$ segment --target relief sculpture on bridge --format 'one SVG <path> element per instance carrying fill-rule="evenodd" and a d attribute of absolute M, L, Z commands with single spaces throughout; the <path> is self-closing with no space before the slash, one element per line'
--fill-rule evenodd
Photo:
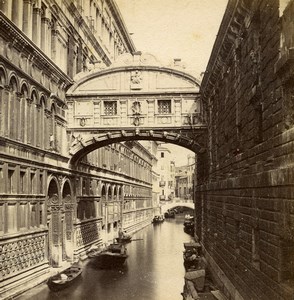
<path fill-rule="evenodd" d="M 136 100 L 137 101 L 133 102 L 132 106 L 133 118 L 134 116 L 133 124 L 136 126 L 141 125 L 139 124 L 143 122 L 141 120 L 143 117 L 141 115 L 142 112 L 141 105 L 140 101 Z"/>
<path fill-rule="evenodd" d="M 135 70 L 131 72 L 131 84 L 130 88 L 133 90 L 140 89 L 142 89 L 142 78 L 143 80 L 142 76 L 141 71 L 137 70 Z"/>

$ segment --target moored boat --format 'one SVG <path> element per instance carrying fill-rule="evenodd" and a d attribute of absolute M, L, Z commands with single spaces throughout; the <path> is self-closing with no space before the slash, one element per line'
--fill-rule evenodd
<path fill-rule="evenodd" d="M 128 256 L 127 251 L 127 250 L 124 244 L 120 243 L 114 243 L 109 245 L 106 249 L 101 251 L 97 250 L 94 250 L 88 253 L 88 257 L 94 259 L 96 264 L 100 267 L 103 268 L 110 268 L 120 266 L 122 266 L 125 262 Z"/>
<path fill-rule="evenodd" d="M 127 243 L 131 242 L 132 236 L 126 233 L 127 232 L 121 229 L 123 228 L 120 228 L 118 233 L 118 237 L 116 239 L 117 242 L 120 243 Z"/>
<path fill-rule="evenodd" d="M 161 223 L 165 220 L 164 219 L 163 215 L 155 215 L 152 221 L 152 223 Z"/>
<path fill-rule="evenodd" d="M 185 217 L 185 222 L 188 221 L 186 222 L 193 221 L 194 221 L 194 216 L 189 214 L 186 214 Z"/>
<path fill-rule="evenodd" d="M 125 236 L 116 238 L 116 241 L 119 243 L 127 243 L 131 242 L 132 238 L 132 236 L 128 235 Z"/>
<path fill-rule="evenodd" d="M 48 279 L 47 284 L 50 290 L 54 291 L 58 291 L 63 289 L 69 286 L 80 276 L 82 272 L 82 268 L 77 266 L 72 266 L 53 276 Z"/>
<path fill-rule="evenodd" d="M 175 218 L 175 212 L 172 210 L 167 210 L 169 211 L 165 212 L 164 217 L 167 218 Z"/>

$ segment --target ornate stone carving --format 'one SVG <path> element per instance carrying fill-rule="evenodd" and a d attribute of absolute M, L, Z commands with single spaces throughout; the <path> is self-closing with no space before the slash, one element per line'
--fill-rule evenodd
<path fill-rule="evenodd" d="M 92 242 L 96 241 L 99 237 L 99 233 L 98 229 L 97 224 L 89 223 L 91 224 L 82 224 L 80 228 L 78 228 L 76 234 L 77 246 L 79 247 L 89 243 Z"/>
<path fill-rule="evenodd" d="M 142 89 L 142 78 L 143 80 L 141 73 L 141 71 L 137 70 L 131 72 L 131 83 L 130 88 L 133 89 Z"/>
<path fill-rule="evenodd" d="M 7 278 L 11 276 L 15 276 L 19 272 L 20 272 L 29 267 L 35 266 L 41 263 L 45 260 L 45 238 L 44 234 L 39 236 L 31 237 L 30 238 L 7 242 L 0 246 L 0 278 Z"/>

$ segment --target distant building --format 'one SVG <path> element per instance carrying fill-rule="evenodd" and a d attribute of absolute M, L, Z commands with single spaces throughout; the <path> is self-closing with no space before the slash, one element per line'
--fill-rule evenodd
<path fill-rule="evenodd" d="M 140 145 L 141 144 L 151 153 L 152 157 L 152 201 L 153 211 L 154 215 L 160 214 L 161 211 L 160 206 L 159 196 L 161 191 L 159 184 L 160 180 L 160 174 L 158 171 L 158 159 L 157 157 L 158 147 L 161 143 L 154 141 L 140 141 Z"/>
<path fill-rule="evenodd" d="M 188 160 L 187 165 L 182 166 L 178 167 L 175 168 L 175 193 L 176 197 L 178 197 L 182 199 L 193 199 L 194 187 L 196 183 L 195 180 L 195 155 L 190 155 L 190 153 L 187 157 Z"/>
<path fill-rule="evenodd" d="M 172 157 L 171 156 L 171 151 L 167 148 L 165 147 L 161 144 L 157 149 L 157 160 L 158 158 L 156 172 L 159 173 L 160 178 L 159 183 L 160 192 L 159 196 L 159 200 L 162 201 L 168 201 L 173 199 L 175 195 L 175 163 Z"/>

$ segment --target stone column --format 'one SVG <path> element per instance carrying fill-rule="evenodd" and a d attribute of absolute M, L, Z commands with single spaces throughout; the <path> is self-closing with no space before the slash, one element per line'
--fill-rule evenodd
<path fill-rule="evenodd" d="M 17 0 L 12 0 L 11 3 L 12 6 L 11 9 L 12 16 L 11 17 L 12 21 L 21 29 L 22 29 L 23 13 L 23 1 Z M 10 2 L 9 0 L 8 2 Z M 3 0 L 2 1 L 3 3 Z"/>
<path fill-rule="evenodd" d="M 33 11 L 33 23 L 32 34 L 33 41 L 39 48 L 41 45 L 41 9 L 39 8 L 34 8 Z"/>
<path fill-rule="evenodd" d="M 24 0 L 23 7 L 23 28 L 22 28 L 25 34 L 30 38 L 32 38 L 32 1 L 30 0 Z"/>

